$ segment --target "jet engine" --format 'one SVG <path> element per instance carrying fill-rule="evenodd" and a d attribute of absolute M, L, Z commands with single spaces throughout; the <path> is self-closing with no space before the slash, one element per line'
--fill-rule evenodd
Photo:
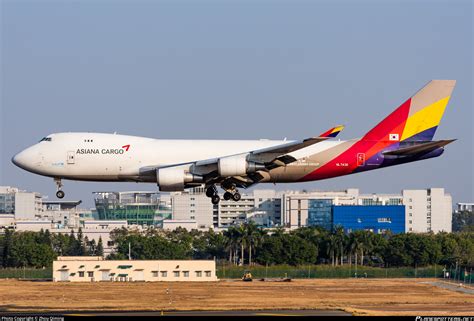
<path fill-rule="evenodd" d="M 160 191 L 183 191 L 186 185 L 190 183 L 202 183 L 204 178 L 200 175 L 196 175 L 192 173 L 186 172 L 183 168 L 175 167 L 169 167 L 167 168 L 163 168 L 157 169 L 157 182 L 159 186 Z"/>
<path fill-rule="evenodd" d="M 247 154 L 243 155 L 238 155 L 219 158 L 218 163 L 218 172 L 222 177 L 236 176 L 247 175 L 245 174 L 253 173 L 259 170 L 264 170 L 266 165 L 250 161 L 247 160 Z"/>

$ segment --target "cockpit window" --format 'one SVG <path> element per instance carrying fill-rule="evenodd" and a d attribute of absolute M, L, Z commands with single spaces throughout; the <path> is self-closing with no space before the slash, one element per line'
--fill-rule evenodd
<path fill-rule="evenodd" d="M 52 141 L 52 138 L 50 137 L 45 137 L 41 139 L 40 142 L 45 141 Z"/>

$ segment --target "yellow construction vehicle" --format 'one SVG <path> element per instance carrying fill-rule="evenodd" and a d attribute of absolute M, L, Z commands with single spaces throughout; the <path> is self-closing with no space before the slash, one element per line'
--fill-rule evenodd
<path fill-rule="evenodd" d="M 242 277 L 242 280 L 245 282 L 249 282 L 253 280 L 252 277 L 252 275 L 250 271 L 245 271 Z"/>

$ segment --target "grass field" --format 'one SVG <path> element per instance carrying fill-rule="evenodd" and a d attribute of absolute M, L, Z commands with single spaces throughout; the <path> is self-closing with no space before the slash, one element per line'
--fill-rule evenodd
<path fill-rule="evenodd" d="M 301 279 L 286 283 L 280 282 L 242 282 L 238 280 L 229 280 L 206 283 L 86 283 L 62 283 L 9 280 L 0 280 L 0 310 L 5 311 L 38 311 L 131 310 L 139 311 L 180 310 L 230 310 L 289 309 L 339 309 L 358 315 L 474 315 L 474 295 L 456 292 L 424 283 L 436 279 Z"/>

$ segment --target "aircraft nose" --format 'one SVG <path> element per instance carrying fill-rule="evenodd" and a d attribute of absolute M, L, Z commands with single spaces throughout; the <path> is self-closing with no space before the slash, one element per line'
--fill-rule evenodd
<path fill-rule="evenodd" d="M 26 157 L 27 159 L 26 153 L 25 151 L 21 151 L 12 157 L 12 161 L 15 165 L 19 167 L 24 168 L 26 164 Z"/>
<path fill-rule="evenodd" d="M 35 169 L 39 164 L 37 164 L 39 160 L 38 154 L 35 148 L 36 147 L 30 147 L 18 153 L 12 157 L 12 162 L 17 166 L 25 170 L 31 171 Z"/>

